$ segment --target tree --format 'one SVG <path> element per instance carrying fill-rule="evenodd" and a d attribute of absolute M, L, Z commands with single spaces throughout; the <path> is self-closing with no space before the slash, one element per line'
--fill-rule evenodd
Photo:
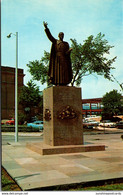
<path fill-rule="evenodd" d="M 50 53 L 45 51 L 44 52 L 44 57 L 42 57 L 40 61 L 36 60 L 31 62 L 30 60 L 28 65 L 27 63 L 27 65 L 29 69 L 30 74 L 33 76 L 33 80 L 36 80 L 41 82 L 41 84 L 47 83 L 47 85 L 49 84 L 48 79 L 48 68 L 50 56 Z"/>
<path fill-rule="evenodd" d="M 117 82 L 121 89 L 122 92 L 123 90 L 123 83 L 119 83 L 119 81 L 112 75 L 111 75 L 116 82 Z"/>
<path fill-rule="evenodd" d="M 119 94 L 117 90 L 112 90 L 114 91 L 110 91 L 110 92 L 105 94 L 102 99 L 103 109 L 103 115 L 110 117 L 113 117 L 114 115 L 123 114 L 123 98 L 121 94 L 120 93 Z"/>
<path fill-rule="evenodd" d="M 19 97 L 19 102 L 22 106 L 24 110 L 24 114 L 25 112 L 27 116 L 27 120 L 31 120 L 30 119 L 33 115 L 35 113 L 35 109 L 38 108 L 38 112 L 37 114 L 43 115 L 43 98 L 40 93 L 39 88 L 39 87 L 35 85 L 37 84 L 34 84 L 32 80 L 27 83 L 27 86 L 23 86 L 21 89 L 21 91 Z"/>
<path fill-rule="evenodd" d="M 110 73 L 111 69 L 115 69 L 112 67 L 112 63 L 116 61 L 116 57 L 109 59 L 105 56 L 109 54 L 110 54 L 110 49 L 114 46 L 108 45 L 108 41 L 104 39 L 104 34 L 99 33 L 94 39 L 94 35 L 89 36 L 86 41 L 85 39 L 83 46 L 80 42 L 80 44 L 77 43 L 76 39 L 71 39 L 72 44 L 70 45 L 73 49 L 71 53 L 71 58 L 73 74 L 73 79 L 71 83 L 72 87 L 74 84 L 79 85 L 80 85 L 83 77 L 91 74 L 96 73 L 99 75 L 103 75 L 104 77 L 105 78 L 111 80 L 111 76 Z M 33 77 L 34 80 L 42 81 L 41 82 L 43 85 L 46 81 L 48 84 L 48 77 L 47 75 L 50 56 L 49 52 L 44 51 L 44 57 L 42 57 L 40 61 L 35 61 L 31 62 L 31 60 L 27 65 L 29 69 L 29 71 Z"/>
<path fill-rule="evenodd" d="M 112 68 L 112 63 L 115 61 L 116 57 L 113 58 L 109 60 L 109 59 L 105 57 L 106 54 L 110 54 L 109 51 L 113 46 L 108 45 L 108 41 L 102 38 L 106 35 L 99 33 L 95 39 L 93 35 L 89 36 L 87 40 L 85 40 L 83 45 L 79 44 L 78 44 L 76 40 L 71 39 L 72 43 L 71 47 L 73 48 L 72 54 L 71 55 L 73 67 L 73 72 L 74 76 L 72 81 L 72 85 L 74 85 L 75 82 L 77 84 L 75 85 L 80 85 L 81 82 L 83 77 L 91 74 L 96 73 L 99 75 L 103 75 L 104 77 L 105 78 L 111 80 L 110 71 L 115 68 L 113 66 Z"/>

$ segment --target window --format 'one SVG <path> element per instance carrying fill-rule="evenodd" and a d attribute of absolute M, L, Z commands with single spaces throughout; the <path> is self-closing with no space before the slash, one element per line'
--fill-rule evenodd
<path fill-rule="evenodd" d="M 88 103 L 81 105 L 83 106 L 83 110 L 89 110 L 90 108 L 90 104 Z"/>

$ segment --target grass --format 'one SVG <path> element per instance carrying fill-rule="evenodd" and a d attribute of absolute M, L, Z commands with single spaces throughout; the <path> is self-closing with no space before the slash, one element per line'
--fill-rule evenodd
<path fill-rule="evenodd" d="M 114 191 L 114 190 L 118 191 L 122 191 L 123 189 L 123 183 L 119 184 L 111 184 L 99 186 L 86 187 L 82 187 L 74 189 L 70 189 L 70 191 Z"/>
<path fill-rule="evenodd" d="M 5 170 L 5 168 L 4 170 L 2 166 L 1 182 L 2 186 L 2 191 L 21 191 L 21 190 L 17 184 L 15 182 L 8 174 Z"/>

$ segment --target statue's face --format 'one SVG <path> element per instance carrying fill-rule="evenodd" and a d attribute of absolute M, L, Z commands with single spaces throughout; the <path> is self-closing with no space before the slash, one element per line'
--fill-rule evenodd
<path fill-rule="evenodd" d="M 62 32 L 60 32 L 58 36 L 60 40 L 63 40 L 64 36 L 64 33 Z"/>

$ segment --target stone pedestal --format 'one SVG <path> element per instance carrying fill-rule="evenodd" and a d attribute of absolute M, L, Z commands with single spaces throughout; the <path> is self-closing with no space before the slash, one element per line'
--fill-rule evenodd
<path fill-rule="evenodd" d="M 81 88 L 72 87 L 66 86 L 55 86 L 45 89 L 43 92 L 43 106 L 44 128 L 44 140 L 43 142 L 28 144 L 27 145 L 28 148 L 42 155 L 60 154 L 67 153 L 92 152 L 90 151 L 101 151 L 105 150 L 105 146 L 103 145 L 93 145 L 95 144 L 84 145 L 83 136 L 82 114 L 82 107 Z"/>
<path fill-rule="evenodd" d="M 53 146 L 47 145 L 43 142 L 38 142 L 40 143 L 31 143 L 33 144 L 28 143 L 27 146 L 30 149 L 35 152 L 40 153 L 38 154 L 43 155 L 60 154 L 73 153 L 90 152 L 99 151 L 103 151 L 105 150 L 105 146 L 103 145 L 90 144 L 88 145 L 73 145 L 57 146 Z"/>
<path fill-rule="evenodd" d="M 72 87 L 66 86 L 56 86 L 44 90 L 43 93 L 43 106 L 44 126 L 44 143 L 48 145 L 54 146 L 71 145 L 78 145 L 83 144 L 83 140 L 82 115 L 82 111 L 81 92 L 81 88 Z"/>

